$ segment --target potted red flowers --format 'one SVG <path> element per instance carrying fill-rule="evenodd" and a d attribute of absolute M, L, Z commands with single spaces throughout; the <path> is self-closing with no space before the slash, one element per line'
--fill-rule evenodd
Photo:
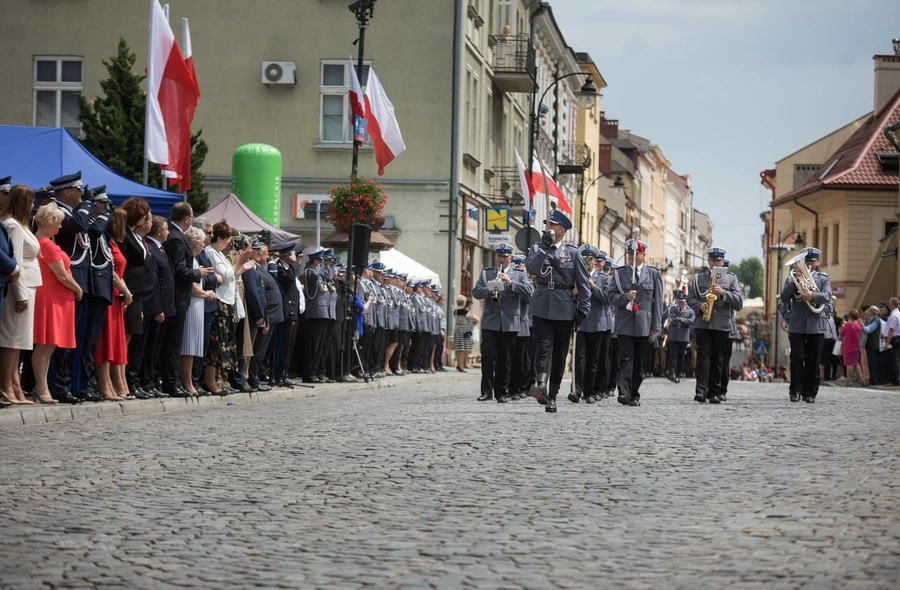
<path fill-rule="evenodd" d="M 346 232 L 353 223 L 360 223 L 374 227 L 382 218 L 382 213 L 387 201 L 387 195 L 382 189 L 380 184 L 359 176 L 351 176 L 349 184 L 332 188 L 328 193 L 331 198 L 329 221 L 341 231 Z"/>

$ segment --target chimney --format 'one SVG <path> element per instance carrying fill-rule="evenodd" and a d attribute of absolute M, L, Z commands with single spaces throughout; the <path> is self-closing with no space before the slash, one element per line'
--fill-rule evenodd
<path fill-rule="evenodd" d="M 601 112 L 601 135 L 608 139 L 618 139 L 618 128 L 619 120 L 614 120 L 606 119 L 605 112 Z"/>
<path fill-rule="evenodd" d="M 894 55 L 874 55 L 875 67 L 874 114 L 879 113 L 890 100 L 900 89 L 900 39 L 892 40 Z"/>
<path fill-rule="evenodd" d="M 611 174 L 612 152 L 612 144 L 599 144 L 598 161 L 598 167 L 601 173 L 607 176 Z"/>

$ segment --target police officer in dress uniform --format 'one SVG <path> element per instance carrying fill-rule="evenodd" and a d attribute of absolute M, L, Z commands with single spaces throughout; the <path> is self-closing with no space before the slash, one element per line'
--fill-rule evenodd
<path fill-rule="evenodd" d="M 736 315 L 736 311 L 732 309 L 731 325 L 729 335 L 729 341 L 724 351 L 725 355 L 724 360 L 724 369 L 721 380 L 721 392 L 719 397 L 723 401 L 727 401 L 727 397 L 728 385 L 730 378 L 731 361 L 734 345 L 743 339 L 741 333 L 737 328 Z M 730 268 L 730 260 L 726 258 L 723 264 L 725 268 Z M 743 294 L 743 285 L 738 281 L 739 288 Z"/>
<path fill-rule="evenodd" d="M 592 391 L 596 402 L 612 395 L 607 392 L 607 385 L 612 364 L 611 359 L 611 339 L 613 324 L 613 310 L 607 295 L 607 284 L 611 277 L 606 270 L 608 253 L 598 250 L 594 265 L 596 272 L 593 279 L 596 285 L 604 294 L 603 302 L 599 304 L 601 313 L 599 337 L 599 360 Z M 592 301 L 592 312 L 594 303 Z"/>
<path fill-rule="evenodd" d="M 507 403 L 510 393 L 510 369 L 514 350 L 521 323 L 522 301 L 530 301 L 534 289 L 521 271 L 516 271 L 512 262 L 512 245 L 501 243 L 494 246 L 496 267 L 483 269 L 472 291 L 473 297 L 482 301 L 481 327 L 482 331 L 481 395 L 477 401 L 488 401 L 494 397 L 498 403 Z"/>
<path fill-rule="evenodd" d="M 370 371 L 375 378 L 381 378 L 387 376 L 383 369 L 383 362 L 386 336 L 387 316 L 386 302 L 383 284 L 385 265 L 378 261 L 371 263 L 372 277 L 371 286 L 374 294 L 372 303 L 375 323 L 369 361 Z"/>
<path fill-rule="evenodd" d="M 642 363 L 644 352 L 650 345 L 650 339 L 660 331 L 662 318 L 662 282 L 660 270 L 644 263 L 647 244 L 633 239 L 626 242 L 626 264 L 617 268 L 607 286 L 607 292 L 610 302 L 615 308 L 615 321 L 614 328 L 618 342 L 618 403 L 629 406 L 640 406 L 640 386 L 643 380 Z"/>
<path fill-rule="evenodd" d="M 590 313 L 577 329 L 576 335 L 574 369 L 574 391 L 567 396 L 572 403 L 578 403 L 583 396 L 586 403 L 591 404 L 599 400 L 595 386 L 601 354 L 602 330 L 606 322 L 604 305 L 608 302 L 608 296 L 604 291 L 605 279 L 597 269 L 595 263 L 600 254 L 592 245 L 584 245 L 581 252 L 588 272 L 588 281 L 590 288 Z"/>
<path fill-rule="evenodd" d="M 511 366 L 516 370 L 511 370 L 510 383 L 510 399 L 515 400 L 521 399 L 527 396 L 533 377 L 533 344 L 531 336 L 531 317 L 529 313 L 530 298 L 527 300 L 520 298 L 521 307 L 519 329 L 513 354 Z M 517 254 L 513 256 L 512 261 L 516 271 L 522 273 L 525 281 L 531 285 L 533 294 L 534 283 L 525 269 L 526 258 L 524 254 Z"/>
<path fill-rule="evenodd" d="M 293 353 L 293 343 L 296 337 L 298 313 L 298 302 L 300 294 L 297 284 L 295 267 L 291 263 L 295 261 L 295 245 L 282 248 L 278 252 L 278 259 L 275 263 L 275 277 L 280 290 L 284 306 L 284 321 L 277 325 L 273 345 L 273 355 L 271 381 L 273 385 L 292 388 L 295 384 L 287 379 L 287 369 L 289 361 Z"/>
<path fill-rule="evenodd" d="M 572 226 L 571 221 L 560 211 L 554 210 L 549 216 L 540 242 L 532 246 L 526 259 L 526 268 L 533 277 L 535 289 L 529 310 L 533 318 L 533 332 L 535 344 L 534 358 L 536 381 L 530 392 L 540 404 L 545 404 L 545 410 L 552 413 L 557 411 L 556 400 L 565 368 L 565 362 L 573 329 L 589 316 L 591 291 L 586 267 L 577 247 L 566 243 L 564 239 L 566 233 Z"/>
<path fill-rule="evenodd" d="M 684 363 L 686 347 L 690 341 L 692 328 L 695 318 L 695 313 L 687 304 L 687 295 L 680 290 L 674 292 L 675 301 L 667 308 L 666 315 L 668 322 L 666 341 L 667 363 L 667 378 L 674 383 L 680 383 L 680 378 L 684 373 Z"/>
<path fill-rule="evenodd" d="M 50 182 L 57 204 L 64 214 L 59 232 L 54 238 L 56 243 L 71 259 L 71 275 L 82 289 L 85 296 L 75 304 L 76 338 L 75 350 L 57 348 L 54 352 L 53 360 L 55 376 L 52 393 L 59 402 L 76 403 L 84 400 L 99 401 L 100 396 L 82 395 L 81 389 L 83 352 L 90 347 L 88 340 L 93 340 L 94 345 L 89 354 L 93 355 L 105 315 L 105 306 L 95 299 L 92 306 L 88 296 L 91 291 L 91 257 L 89 231 L 92 227 L 101 232 L 105 230 L 108 214 L 100 221 L 93 216 L 98 206 L 93 201 L 93 193 L 89 191 L 83 194 L 80 170 L 73 174 L 62 176 Z"/>
<path fill-rule="evenodd" d="M 786 318 L 789 323 L 790 361 L 790 402 L 796 402 L 802 400 L 808 403 L 814 403 L 818 392 L 820 380 L 818 370 L 826 327 L 833 310 L 833 305 L 830 280 L 829 275 L 816 271 L 821 251 L 815 248 L 806 248 L 804 262 L 818 290 L 801 294 L 789 275 L 781 293 L 781 301 L 790 311 Z M 823 308 L 818 313 L 810 309 L 810 305 Z"/>
<path fill-rule="evenodd" d="M 91 252 L 91 289 L 88 295 L 88 332 L 85 342 L 85 347 L 81 353 L 81 384 L 82 394 L 87 398 L 96 397 L 94 373 L 95 369 L 94 358 L 98 342 L 106 319 L 108 306 L 112 303 L 112 283 L 113 267 L 112 254 L 109 243 L 109 237 L 105 230 L 109 219 L 111 208 L 105 185 L 92 190 L 96 207 L 92 216 L 93 222 L 88 230 Z"/>
<path fill-rule="evenodd" d="M 359 350 L 363 365 L 362 372 L 357 377 L 364 377 L 363 373 L 368 374 L 373 373 L 370 361 L 371 357 L 371 351 L 374 344 L 375 317 L 374 298 L 374 290 L 372 284 L 372 280 L 373 272 L 370 264 L 364 267 L 360 276 L 357 282 L 357 294 L 361 299 L 365 305 L 363 316 L 363 334 L 359 342 Z"/>
<path fill-rule="evenodd" d="M 307 383 L 321 383 L 325 380 L 319 375 L 319 369 L 323 363 L 329 317 L 329 299 L 328 290 L 319 268 L 323 262 L 324 252 L 323 248 L 310 248 L 306 253 L 308 260 L 303 279 L 304 295 L 306 299 L 305 324 L 307 331 L 307 365 L 303 375 L 303 381 Z"/>
<path fill-rule="evenodd" d="M 722 400 L 721 395 L 722 371 L 728 370 L 725 366 L 725 350 L 730 344 L 731 321 L 733 313 L 740 310 L 743 304 L 741 288 L 736 276 L 723 268 L 726 250 L 714 247 L 709 249 L 707 253 L 709 267 L 696 274 L 688 294 L 688 305 L 695 311 L 694 330 L 697 345 L 695 401 L 703 403 L 719 404 Z M 712 314 L 708 323 L 703 317 L 708 305 L 708 292 L 717 297 L 712 302 L 713 307 Z M 711 278 L 714 272 L 717 274 L 717 283 L 710 288 Z M 726 272 L 715 271 L 716 268 L 721 268 Z"/>
<path fill-rule="evenodd" d="M 607 356 L 608 370 L 602 389 L 603 393 L 601 398 L 609 398 L 614 396 L 618 381 L 618 339 L 615 330 L 615 308 L 611 303 L 607 305 L 607 316 L 610 329 L 609 333 L 608 350 Z M 609 284 L 613 279 L 612 274 L 616 267 L 611 259 L 607 258 L 603 267 L 603 271 L 606 283 L 605 290 L 609 291 Z"/>

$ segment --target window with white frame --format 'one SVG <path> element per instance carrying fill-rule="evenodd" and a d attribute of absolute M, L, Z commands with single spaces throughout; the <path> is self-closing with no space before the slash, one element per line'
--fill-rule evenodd
<path fill-rule="evenodd" d="M 33 122 L 34 126 L 55 127 L 64 127 L 78 137 L 81 132 L 79 95 L 84 91 L 83 58 L 75 57 L 35 56 L 34 61 L 33 90 L 34 101 Z"/>
<path fill-rule="evenodd" d="M 319 140 L 324 143 L 348 143 L 353 141 L 353 134 L 352 121 L 350 115 L 349 90 L 350 79 L 349 64 L 348 60 L 323 60 L 320 64 L 320 127 Z M 370 63 L 364 63 L 360 83 L 363 93 L 366 86 Z"/>

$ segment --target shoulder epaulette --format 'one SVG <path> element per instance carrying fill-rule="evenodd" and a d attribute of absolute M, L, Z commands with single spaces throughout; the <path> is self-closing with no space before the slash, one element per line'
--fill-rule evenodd
<path fill-rule="evenodd" d="M 661 272 L 659 268 L 651 265 L 647 265 L 648 267 L 649 268 L 658 271 L 656 272 Z"/>
<path fill-rule="evenodd" d="M 817 272 L 818 275 L 821 275 L 830 278 L 828 274 L 823 272 Z"/>

